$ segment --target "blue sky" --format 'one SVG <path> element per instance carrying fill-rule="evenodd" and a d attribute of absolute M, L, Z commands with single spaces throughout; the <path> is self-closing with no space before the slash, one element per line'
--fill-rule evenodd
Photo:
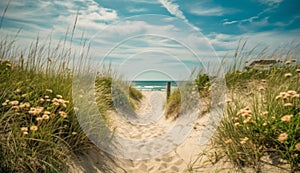
<path fill-rule="evenodd" d="M 300 3 L 296 0 L 168 0 L 54 0 L 50 1 L 42 0 L 12 0 L 2 22 L 0 39 L 7 35 L 15 35 L 18 30 L 23 29 L 18 37 L 20 45 L 26 45 L 39 35 L 40 39 L 47 39 L 51 33 L 52 40 L 58 40 L 63 38 L 68 27 L 72 27 L 76 14 L 78 14 L 76 33 L 73 40 L 79 40 L 83 31 L 85 39 L 91 40 L 93 53 L 99 59 L 103 60 L 103 56 L 113 47 L 121 41 L 137 35 L 145 35 L 142 37 L 129 39 L 120 46 L 115 48 L 105 59 L 122 69 L 119 71 L 129 73 L 131 78 L 139 72 L 133 66 L 139 65 L 140 70 L 159 69 L 164 73 L 173 74 L 173 78 L 184 78 L 190 71 L 186 70 L 199 65 L 199 60 L 195 60 L 192 54 L 187 52 L 187 47 L 182 43 L 187 43 L 189 47 L 202 47 L 195 52 L 201 54 L 201 63 L 216 62 L 210 51 L 215 51 L 217 57 L 230 56 L 237 46 L 239 39 L 247 40 L 249 49 L 258 45 L 262 47 L 269 46 L 271 50 L 281 46 L 300 39 Z M 0 0 L 0 6 L 1 16 L 9 0 Z M 152 17 L 146 14 L 156 14 L 164 16 Z M 147 34 L 156 34 L 160 36 L 145 37 Z M 162 57 L 156 59 L 153 57 Z M 167 35 L 168 38 L 162 37 Z"/>

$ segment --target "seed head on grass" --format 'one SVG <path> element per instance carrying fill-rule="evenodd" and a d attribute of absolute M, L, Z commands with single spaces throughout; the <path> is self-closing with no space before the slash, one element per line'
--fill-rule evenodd
<path fill-rule="evenodd" d="M 278 141 L 282 143 L 284 143 L 288 138 L 288 134 L 284 132 L 285 133 L 281 133 L 278 137 Z"/>

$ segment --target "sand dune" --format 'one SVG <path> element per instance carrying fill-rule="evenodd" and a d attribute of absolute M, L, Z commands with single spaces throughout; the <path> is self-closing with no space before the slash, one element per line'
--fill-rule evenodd
<path fill-rule="evenodd" d="M 118 158 L 105 153 L 95 147 L 93 147 L 84 154 L 79 156 L 70 166 L 70 172 L 79 173 L 85 172 L 90 173 L 102 173 L 113 172 L 120 173 L 124 172 L 131 173 L 170 173 L 193 172 L 239 172 L 226 159 L 221 157 L 215 149 L 209 144 L 202 146 L 199 145 L 199 140 L 206 125 L 206 123 L 209 117 L 209 113 L 205 113 L 198 118 L 194 123 L 191 131 L 185 140 L 179 145 L 168 153 L 163 154 L 159 154 L 155 157 L 143 160 L 134 160 Z M 167 133 L 174 125 L 176 121 L 167 120 L 162 116 L 164 115 L 163 108 L 166 96 L 164 92 L 159 92 L 149 91 L 147 92 L 143 92 L 144 98 L 138 106 L 136 112 L 139 118 L 143 119 L 144 124 L 134 124 L 123 117 L 119 116 L 117 112 L 110 112 L 109 121 L 109 127 L 118 135 L 124 138 L 138 141 L 155 139 Z M 136 150 L 136 152 L 149 150 L 149 152 L 156 149 L 150 145 L 148 146 L 137 146 L 132 150 Z M 268 172 L 282 172 L 282 170 L 267 166 L 263 168 Z M 254 172 L 250 169 L 247 169 L 247 172 Z M 202 112 L 206 112 L 204 109 Z M 150 123 L 145 123 L 147 121 Z"/>

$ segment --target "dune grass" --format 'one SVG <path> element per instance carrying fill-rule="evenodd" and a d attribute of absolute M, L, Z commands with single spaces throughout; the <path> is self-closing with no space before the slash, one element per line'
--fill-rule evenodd
<path fill-rule="evenodd" d="M 77 108 L 73 106 L 72 97 L 72 84 L 74 69 L 80 72 L 80 64 L 84 64 L 88 56 L 88 52 L 76 52 L 72 50 L 72 43 L 68 42 L 73 37 L 67 34 L 64 40 L 53 46 L 50 39 L 49 44 L 42 44 L 39 40 L 39 38 L 26 49 L 18 47 L 14 38 L 7 37 L 0 40 L 0 148 L 0 172 L 67 172 L 68 168 L 67 164 L 69 159 L 77 154 L 85 151 L 92 144 L 82 130 L 76 116 Z M 96 91 L 100 88 L 102 92 L 97 92 L 97 96 L 100 100 L 98 105 L 101 113 L 105 114 L 107 110 L 113 109 L 113 105 L 111 97 L 111 84 L 114 76 L 108 74 L 108 72 L 103 73 L 104 75 L 98 75 L 96 82 Z M 128 99 L 139 100 L 143 97 L 140 92 L 130 87 Z M 88 49 L 85 43 L 82 47 Z M 70 61 L 76 59 L 78 63 Z"/>
<path fill-rule="evenodd" d="M 243 77 L 249 75 L 249 71 L 241 72 L 237 74 L 240 78 L 236 84 L 237 86 L 227 100 L 227 109 L 223 119 L 219 127 L 215 140 L 221 147 L 231 161 L 239 167 L 249 166 L 254 168 L 258 173 L 261 169 L 263 161 L 263 157 L 270 157 L 273 163 L 289 163 L 291 172 L 299 171 L 300 165 L 300 161 L 299 157 L 300 151 L 300 112 L 299 85 L 300 73 L 299 64 L 294 64 L 276 68 L 269 71 L 262 71 L 258 72 L 261 76 L 257 79 L 256 75 L 252 79 L 248 77 Z M 278 156 L 275 159 L 274 155 Z"/>
<path fill-rule="evenodd" d="M 238 70 L 235 66 L 226 73 L 226 79 L 228 90 L 228 97 L 226 101 L 227 105 L 224 117 L 219 126 L 216 134 L 213 140 L 217 147 L 224 152 L 227 157 L 237 167 L 243 170 L 244 167 L 251 167 L 256 172 L 261 172 L 263 165 L 268 164 L 290 172 L 295 172 L 300 170 L 300 100 L 299 96 L 300 90 L 299 86 L 300 80 L 300 62 L 293 58 L 299 55 L 290 53 L 294 51 L 291 50 L 279 52 L 279 55 L 285 58 L 280 60 L 285 62 L 274 66 L 269 70 L 259 70 L 251 68 L 240 67 Z M 264 53 L 259 59 L 275 56 L 274 51 L 271 55 Z M 288 163 L 289 168 L 281 166 Z"/>
<path fill-rule="evenodd" d="M 0 172 L 60 172 L 67 169 L 65 162 L 69 157 L 77 152 L 83 151 L 89 142 L 77 121 L 72 101 L 72 73 L 68 66 L 68 59 L 71 55 L 61 44 L 53 49 L 48 47 L 46 52 L 46 46 L 40 44 L 38 39 L 25 51 L 19 48 L 15 44 L 15 40 L 4 39 L 0 41 L 0 123 L 0 159 Z"/>

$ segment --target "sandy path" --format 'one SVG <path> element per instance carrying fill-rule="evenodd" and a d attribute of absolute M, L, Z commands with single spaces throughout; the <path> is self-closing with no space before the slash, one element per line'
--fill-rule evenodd
<path fill-rule="evenodd" d="M 209 118 L 209 113 L 205 113 L 198 118 L 193 124 L 193 128 L 185 140 L 179 145 L 171 151 L 165 154 L 158 154 L 156 157 L 144 160 L 136 160 L 124 159 L 112 156 L 105 153 L 96 148 L 90 150 L 85 155 L 79 156 L 79 161 L 76 161 L 71 167 L 70 172 L 105 173 L 110 172 L 123 173 L 172 173 L 195 172 L 240 172 L 234 169 L 234 166 L 225 159 L 220 157 L 211 144 L 200 146 L 199 143 L 200 138 Z M 115 112 L 110 112 L 109 121 L 110 129 L 115 131 L 115 134 L 127 139 L 139 141 L 155 139 L 160 137 L 167 133 L 173 126 L 174 128 L 175 121 L 167 120 L 164 117 L 163 107 L 165 103 L 165 92 L 152 92 L 143 92 L 144 98 L 138 106 L 136 111 L 137 117 L 143 121 L 132 122 L 125 118 L 120 116 Z M 131 150 L 135 150 L 134 154 L 146 150 L 143 145 L 138 145 Z M 275 172 L 282 172 L 282 170 L 277 170 L 266 166 L 265 170 Z M 200 107 L 206 108 L 204 101 Z M 156 150 L 150 146 L 149 151 Z M 253 172 L 250 168 L 246 172 Z M 198 156 L 200 152 L 201 157 Z M 206 112 L 204 109 L 202 112 Z"/>

